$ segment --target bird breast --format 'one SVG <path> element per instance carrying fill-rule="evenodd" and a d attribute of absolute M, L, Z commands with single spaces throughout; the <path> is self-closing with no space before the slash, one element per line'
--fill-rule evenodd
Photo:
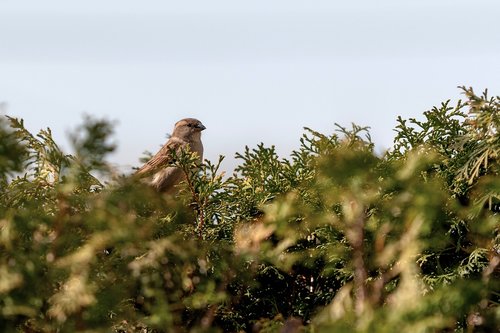
<path fill-rule="evenodd" d="M 162 192 L 167 192 L 174 189 L 174 186 L 182 181 L 185 177 L 184 173 L 181 168 L 175 167 L 167 167 L 160 170 L 154 174 L 151 180 L 151 184 L 157 191 Z"/>
<path fill-rule="evenodd" d="M 190 148 L 191 151 L 197 153 L 200 163 L 203 159 L 203 146 L 201 140 L 195 140 L 194 142 L 190 142 L 189 144 Z"/>

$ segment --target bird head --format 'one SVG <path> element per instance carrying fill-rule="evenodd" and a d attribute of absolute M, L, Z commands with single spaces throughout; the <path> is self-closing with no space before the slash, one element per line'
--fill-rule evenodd
<path fill-rule="evenodd" d="M 177 137 L 183 139 L 188 139 L 202 136 L 200 132 L 207 128 L 198 120 L 193 118 L 186 118 L 179 121 L 175 124 L 174 130 L 172 134 L 173 137 Z"/>

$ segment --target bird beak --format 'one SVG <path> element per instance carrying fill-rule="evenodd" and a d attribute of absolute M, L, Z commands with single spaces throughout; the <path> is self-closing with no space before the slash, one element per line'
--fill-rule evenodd
<path fill-rule="evenodd" d="M 200 129 L 200 131 L 202 131 L 206 129 L 206 128 L 203 124 L 199 123 L 196 127 Z"/>

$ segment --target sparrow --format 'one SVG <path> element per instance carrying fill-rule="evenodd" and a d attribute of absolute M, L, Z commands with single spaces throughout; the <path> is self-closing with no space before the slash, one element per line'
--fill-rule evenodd
<path fill-rule="evenodd" d="M 173 160 L 173 155 L 178 155 L 182 151 L 189 149 L 190 152 L 197 154 L 199 163 L 203 158 L 203 146 L 201 140 L 201 132 L 207 128 L 198 120 L 193 118 L 186 118 L 179 121 L 175 124 L 174 129 L 171 136 L 168 140 L 154 156 L 135 172 L 135 176 L 142 178 L 147 178 L 147 182 L 156 190 L 160 192 L 171 192 L 178 183 L 185 179 L 185 175 L 181 168 L 172 166 Z"/>

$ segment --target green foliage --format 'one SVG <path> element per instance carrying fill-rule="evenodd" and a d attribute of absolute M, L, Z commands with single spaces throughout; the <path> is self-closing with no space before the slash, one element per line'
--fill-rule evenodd
<path fill-rule="evenodd" d="M 223 156 L 215 163 L 206 160 L 199 166 L 191 152 L 183 152 L 174 160 L 187 177 L 175 195 L 160 195 L 131 177 L 117 176 L 105 159 L 115 146 L 109 139 L 113 129 L 108 122 L 87 117 L 72 138 L 74 155 L 64 154 L 53 140 L 49 128 L 34 135 L 26 130 L 22 120 L 6 118 L 0 124 L 0 332 L 345 332 L 492 332 L 500 329 L 500 238 L 498 218 L 500 185 L 498 158 L 500 143 L 499 97 L 476 96 L 472 89 L 462 88 L 466 98 L 452 108 L 449 101 L 424 113 L 423 120 L 398 118 L 394 148 L 382 156 L 375 153 L 367 127 L 338 128 L 329 136 L 306 128 L 298 149 L 287 159 L 279 158 L 274 148 L 260 144 L 235 155 L 241 162 L 231 177 L 219 171 Z"/>

